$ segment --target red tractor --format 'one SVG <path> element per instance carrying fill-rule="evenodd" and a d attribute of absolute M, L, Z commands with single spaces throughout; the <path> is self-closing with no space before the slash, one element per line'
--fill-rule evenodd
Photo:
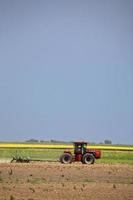
<path fill-rule="evenodd" d="M 95 160 L 96 159 L 101 158 L 101 150 L 99 150 L 87 149 L 87 142 L 76 142 L 72 143 L 74 144 L 74 154 L 73 156 L 70 150 L 65 150 L 63 154 L 60 157 L 60 162 L 64 164 L 68 164 L 74 161 L 79 161 L 83 163 L 84 164 L 94 164 Z"/>

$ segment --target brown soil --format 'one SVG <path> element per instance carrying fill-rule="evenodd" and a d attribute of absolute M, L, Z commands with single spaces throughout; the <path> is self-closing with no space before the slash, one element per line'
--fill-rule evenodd
<path fill-rule="evenodd" d="M 58 163 L 30 163 L 26 164 L 16 163 L 0 163 L 0 200 L 46 200 L 78 200 L 76 199 L 85 200 L 106 200 L 133 200 L 133 166 L 119 164 L 115 165 L 101 164 L 88 165 L 84 165 L 80 163 L 76 163 L 65 165 Z"/>

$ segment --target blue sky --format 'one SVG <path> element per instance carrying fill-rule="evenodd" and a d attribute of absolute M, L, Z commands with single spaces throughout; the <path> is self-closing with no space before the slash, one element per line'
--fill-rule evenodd
<path fill-rule="evenodd" d="M 10 141 L 19 140 L 24 140 L 32 138 L 48 140 L 53 139 L 70 141 L 79 139 L 97 142 L 102 142 L 106 139 L 110 139 L 114 143 L 133 144 L 133 53 L 133 0 L 93 0 L 79 0 L 63 1 L 55 0 L 29 0 L 17 1 L 1 0 L 0 3 L 0 140 Z"/>

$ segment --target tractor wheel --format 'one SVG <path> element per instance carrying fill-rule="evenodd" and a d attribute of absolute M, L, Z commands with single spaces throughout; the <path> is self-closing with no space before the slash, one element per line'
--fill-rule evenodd
<path fill-rule="evenodd" d="M 60 162 L 64 164 L 68 164 L 72 162 L 73 158 L 71 154 L 67 153 L 65 153 L 61 155 L 60 158 Z"/>
<path fill-rule="evenodd" d="M 92 154 L 88 153 L 84 154 L 84 155 L 82 159 L 82 163 L 85 164 L 94 164 L 95 160 L 94 156 Z"/>

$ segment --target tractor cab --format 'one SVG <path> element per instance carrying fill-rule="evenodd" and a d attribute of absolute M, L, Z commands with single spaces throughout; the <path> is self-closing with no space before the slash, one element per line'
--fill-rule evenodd
<path fill-rule="evenodd" d="M 87 143 L 85 142 L 75 142 L 73 143 L 74 147 L 74 154 L 82 154 L 86 153 L 87 145 Z"/>
<path fill-rule="evenodd" d="M 86 153 L 87 145 L 87 143 L 85 142 L 75 142 L 73 143 L 74 145 L 74 149 L 75 161 L 81 161 L 82 160 L 82 156 Z"/>

